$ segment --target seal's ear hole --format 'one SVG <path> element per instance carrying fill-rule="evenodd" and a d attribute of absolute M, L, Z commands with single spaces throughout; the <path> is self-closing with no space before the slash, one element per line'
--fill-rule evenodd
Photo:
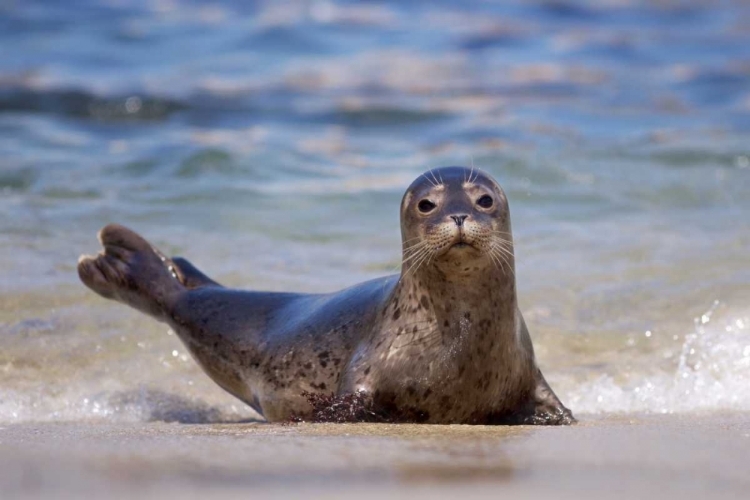
<path fill-rule="evenodd" d="M 436 204 L 426 199 L 422 199 L 418 204 L 418 208 L 420 212 L 424 213 L 428 213 L 435 209 L 436 208 Z"/>
<path fill-rule="evenodd" d="M 478 199 L 476 203 L 481 207 L 484 208 L 488 208 L 492 207 L 493 203 L 493 198 L 488 195 L 484 195 Z"/>

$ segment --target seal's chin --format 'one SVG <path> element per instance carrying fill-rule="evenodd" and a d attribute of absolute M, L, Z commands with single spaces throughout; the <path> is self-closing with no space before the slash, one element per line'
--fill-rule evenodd
<path fill-rule="evenodd" d="M 461 239 L 462 240 L 457 241 L 448 247 L 445 253 L 449 255 L 456 256 L 461 256 L 461 258 L 465 258 L 470 255 L 474 256 L 476 254 L 481 252 L 481 250 L 465 240 Z"/>

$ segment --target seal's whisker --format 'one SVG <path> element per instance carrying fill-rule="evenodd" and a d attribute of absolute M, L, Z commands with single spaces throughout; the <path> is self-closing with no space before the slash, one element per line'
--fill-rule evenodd
<path fill-rule="evenodd" d="M 407 244 L 406 249 L 413 248 L 419 245 L 427 244 L 428 242 L 424 240 L 420 237 L 416 238 L 413 238 L 412 241 L 415 240 L 421 240 L 414 243 L 410 244 Z"/>
<path fill-rule="evenodd" d="M 512 236 L 512 233 L 508 231 L 505 231 L 493 230 L 489 232 L 491 233 L 489 234 L 497 234 L 509 236 Z"/>
<path fill-rule="evenodd" d="M 413 262 L 411 267 L 405 275 L 405 277 L 412 274 L 415 274 L 416 272 L 426 260 L 431 258 L 435 254 L 434 250 L 430 247 L 431 248 L 427 248 L 427 251 L 423 253 L 421 257 Z"/>
<path fill-rule="evenodd" d="M 411 258 L 421 250 L 427 247 L 427 245 L 423 245 L 419 244 L 404 250 L 403 253 L 405 258 Z"/>
<path fill-rule="evenodd" d="M 495 242 L 500 244 L 496 244 L 496 249 L 501 252 L 505 255 L 509 257 L 514 257 L 514 255 L 512 247 L 509 247 L 505 246 L 500 242 Z"/>
<path fill-rule="evenodd" d="M 404 276 L 408 275 L 408 274 L 417 262 L 420 262 L 430 251 L 428 247 L 425 247 L 418 251 L 414 254 L 403 260 L 402 265 L 405 272 Z"/>
<path fill-rule="evenodd" d="M 439 182 L 434 172 L 431 168 L 429 172 L 435 182 L 435 187 L 436 187 L 442 184 L 441 183 L 440 180 Z"/>
<path fill-rule="evenodd" d="M 512 242 L 499 237 L 495 237 L 497 238 L 493 238 L 493 243 L 507 250 L 512 253 L 514 249 L 514 246 Z"/>
<path fill-rule="evenodd" d="M 431 253 L 427 252 L 420 259 L 416 261 L 408 271 L 406 276 L 416 274 L 417 271 L 425 261 L 425 260 L 429 258 L 430 254 Z"/>
<path fill-rule="evenodd" d="M 505 268 L 504 262 L 496 252 L 494 249 L 491 249 L 489 253 L 489 254 L 493 260 L 493 262 L 496 262 L 498 270 L 504 272 Z"/>
<path fill-rule="evenodd" d="M 423 173 L 425 174 L 422 174 L 422 178 L 423 176 L 433 187 L 437 187 L 437 186 L 427 175 L 427 173 Z"/>
<path fill-rule="evenodd" d="M 418 268 L 422 261 L 427 258 L 427 252 L 421 254 L 412 261 L 407 264 L 405 271 L 404 277 L 408 276 L 416 272 L 416 268 Z"/>
<path fill-rule="evenodd" d="M 498 246 L 494 246 L 490 248 L 492 252 L 496 253 L 496 254 L 508 268 L 508 270 L 514 277 L 515 275 L 514 270 L 509 258 L 513 256 L 509 252 L 508 254 L 500 253 L 503 249 Z"/>
<path fill-rule="evenodd" d="M 402 261 L 401 262 L 402 264 L 408 261 L 413 259 L 415 256 L 419 254 L 421 250 L 425 249 L 421 247 L 403 253 Z"/>
<path fill-rule="evenodd" d="M 478 179 L 479 175 L 481 169 L 477 168 L 476 170 L 473 165 L 472 163 L 472 167 L 471 172 L 475 174 L 472 180 L 471 174 L 470 176 L 470 183 L 474 183 Z"/>
<path fill-rule="evenodd" d="M 512 252 L 514 246 L 512 240 L 502 237 L 497 234 L 493 234 L 494 238 L 492 238 L 493 243 L 503 247 L 505 249 Z"/>
<path fill-rule="evenodd" d="M 491 250 L 488 254 L 493 263 L 493 264 L 498 270 L 502 270 L 501 267 L 501 265 L 492 251 Z"/>
<path fill-rule="evenodd" d="M 428 246 L 428 243 L 424 241 L 421 241 L 409 247 L 404 248 L 402 252 L 402 258 L 401 263 L 389 269 L 392 272 L 398 272 L 404 269 L 404 264 L 409 261 L 413 259 L 423 250 Z M 421 239 L 419 238 L 411 238 L 414 239 Z"/>
<path fill-rule="evenodd" d="M 421 240 L 422 238 L 421 236 L 417 236 L 415 237 L 409 238 L 405 240 L 402 241 L 402 245 L 416 240 Z"/>

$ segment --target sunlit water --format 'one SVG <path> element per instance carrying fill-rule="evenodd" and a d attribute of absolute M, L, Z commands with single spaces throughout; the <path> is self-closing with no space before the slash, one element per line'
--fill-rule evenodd
<path fill-rule="evenodd" d="M 512 207 L 520 298 L 542 367 L 559 395 L 577 413 L 750 409 L 750 8 L 743 2 L 710 3 L 613 1 L 599 2 L 483 2 L 470 11 L 462 2 L 330 3 L 139 1 L 113 0 L 73 9 L 65 2 L 0 2 L 0 421 L 103 418 L 128 420 L 211 421 L 248 418 L 253 413 L 209 382 L 166 327 L 121 306 L 95 297 L 78 283 L 74 265 L 80 253 L 97 251 L 96 230 L 111 220 L 131 226 L 169 253 L 181 253 L 225 284 L 273 290 L 330 291 L 399 269 L 398 203 L 405 188 L 423 169 L 446 164 L 473 164 L 493 174 L 506 188 Z"/>

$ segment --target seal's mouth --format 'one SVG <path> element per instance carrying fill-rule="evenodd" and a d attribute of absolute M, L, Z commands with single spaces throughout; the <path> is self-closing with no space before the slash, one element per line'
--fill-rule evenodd
<path fill-rule="evenodd" d="M 462 231 L 459 231 L 459 234 L 456 235 L 455 241 L 451 246 L 450 244 L 449 250 L 456 249 L 462 249 L 475 248 L 471 243 L 467 242 L 464 235 Z"/>

